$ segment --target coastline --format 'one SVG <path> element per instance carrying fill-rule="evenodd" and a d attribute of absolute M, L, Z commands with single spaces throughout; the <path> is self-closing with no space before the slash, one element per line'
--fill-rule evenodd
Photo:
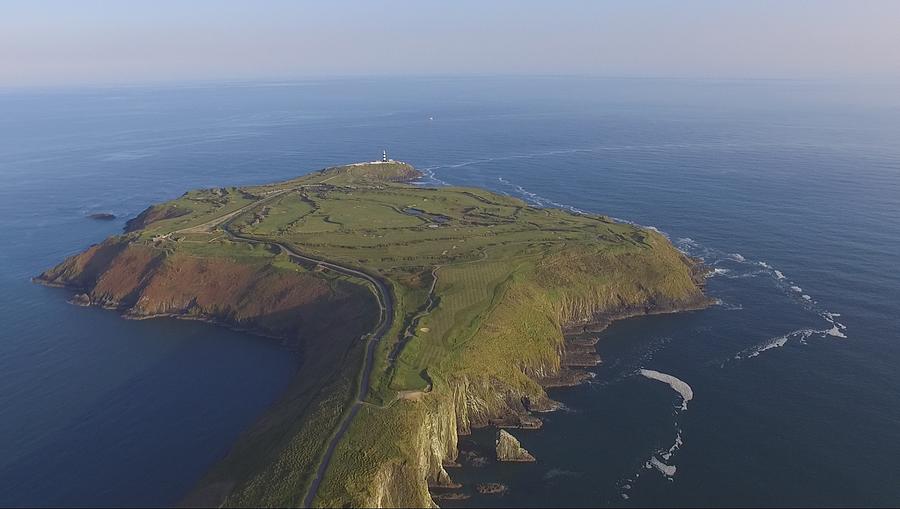
<path fill-rule="evenodd" d="M 170 318 L 178 320 L 195 321 L 204 323 L 232 331 L 279 342 L 285 348 L 290 351 L 297 351 L 296 346 L 291 346 L 289 337 L 269 332 L 257 327 L 246 327 L 231 321 L 216 318 L 211 316 L 193 315 L 182 313 L 165 313 L 143 314 L 129 313 L 126 306 L 92 302 L 87 294 L 80 287 L 47 281 L 38 277 L 32 277 L 31 282 L 45 287 L 66 290 L 73 292 L 72 297 L 67 299 L 67 303 L 80 307 L 90 307 L 115 312 L 123 319 L 138 321 L 160 318 Z"/>
<path fill-rule="evenodd" d="M 621 321 L 658 315 L 686 313 L 705 310 L 716 302 L 710 297 L 704 297 L 691 304 L 644 311 L 632 310 L 609 314 L 598 320 L 568 325 L 564 330 L 565 345 L 583 350 L 589 348 L 596 361 L 587 366 L 580 363 L 567 363 L 563 353 L 560 371 L 557 376 L 537 380 L 546 391 L 564 391 L 590 382 L 597 376 L 590 368 L 602 364 L 603 360 L 597 352 L 596 345 L 603 340 L 602 335 L 612 324 Z M 509 487 L 482 473 L 480 469 L 486 462 L 493 461 L 497 463 L 521 463 L 521 461 L 491 460 L 487 451 L 489 444 L 478 442 L 487 439 L 483 436 L 477 441 L 468 440 L 468 445 L 464 448 L 462 438 L 473 435 L 469 432 L 459 434 L 459 457 L 443 465 L 447 468 L 463 468 L 462 458 L 465 458 L 470 479 L 464 484 L 453 480 L 446 484 L 429 483 L 429 492 L 436 505 L 442 501 L 462 503 L 461 507 L 469 507 L 466 502 L 476 495 L 502 496 L 509 491 Z M 489 431 L 489 436 L 494 436 L 502 430 L 543 430 L 543 422 L 539 416 L 529 415 L 549 413 L 566 410 L 566 406 L 551 398 L 547 408 L 526 408 L 526 415 L 518 415 L 519 424 L 509 423 L 499 420 L 483 426 L 472 426 L 472 430 L 479 430 L 481 435 Z M 524 425 L 529 417 L 534 420 L 534 425 Z M 531 462 L 541 462 L 541 457 L 535 457 Z"/>
<path fill-rule="evenodd" d="M 656 315 L 671 314 L 703 310 L 715 303 L 715 299 L 704 296 L 694 303 L 681 306 L 668 306 L 651 309 L 632 308 L 614 313 L 605 313 L 590 321 L 567 323 L 560 331 L 563 335 L 565 348 L 561 354 L 560 371 L 556 376 L 535 379 L 546 390 L 564 390 L 582 385 L 595 378 L 596 374 L 588 369 L 604 362 L 597 353 L 596 345 L 602 340 L 601 336 L 614 322 Z M 288 351 L 296 353 L 302 349 L 289 345 L 289 338 L 285 335 L 274 334 L 257 327 L 241 326 L 234 322 L 209 316 L 192 315 L 181 313 L 159 313 L 143 315 L 128 312 L 127 306 L 79 300 L 79 296 L 87 297 L 82 288 L 72 285 L 61 284 L 34 277 L 31 282 L 52 288 L 64 289 L 74 292 L 68 303 L 79 306 L 94 307 L 117 312 L 121 318 L 131 320 L 145 320 L 157 318 L 168 318 L 203 322 L 215 326 L 269 340 L 277 341 Z M 525 408 L 526 413 L 513 416 L 515 421 L 506 421 L 501 417 L 487 424 L 486 428 L 505 429 L 538 430 L 542 428 L 542 419 L 534 415 L 564 410 L 564 405 L 548 398 L 543 407 L 530 405 Z M 452 481 L 448 484 L 428 483 L 433 500 L 467 500 L 471 494 L 458 491 L 466 486 Z M 286 387 L 282 394 L 243 431 L 238 441 L 266 424 L 288 397 L 290 389 Z M 203 483 L 199 481 L 183 496 L 179 507 L 201 506 L 220 501 L 221 497 L 214 494 L 210 499 L 197 491 Z M 591 356 L 590 362 L 567 362 L 566 357 L 571 349 Z M 462 466 L 455 461 L 444 465 L 449 468 Z M 230 446 L 227 458 L 236 448 L 237 442 Z M 203 478 L 217 468 L 215 463 Z M 460 433 L 458 437 L 465 437 L 472 433 Z M 701 272 L 701 277 L 705 279 L 707 272 Z M 485 427 L 471 426 L 476 429 Z"/>
<path fill-rule="evenodd" d="M 152 237 L 152 245 L 135 237 L 119 237 L 91 247 L 32 280 L 36 283 L 73 290 L 72 304 L 116 310 L 123 318 L 138 320 L 162 317 L 199 321 L 282 342 L 285 346 L 311 346 L 302 362 L 304 371 L 274 406 L 262 414 L 222 460 L 184 498 L 184 504 L 239 505 L 273 499 L 292 504 L 305 493 L 302 505 L 345 503 L 352 505 L 434 505 L 429 489 L 456 487 L 444 467 L 456 465 L 458 438 L 483 427 L 537 429 L 543 425 L 537 414 L 563 408 L 546 394 L 546 389 L 579 385 L 594 376 L 588 369 L 602 362 L 596 351 L 597 335 L 615 321 L 633 317 L 701 309 L 714 302 L 703 294 L 704 268 L 678 251 L 662 236 L 634 226 L 617 227 L 605 219 L 562 215 L 553 209 L 543 213 L 485 191 L 450 191 L 452 198 L 508 207 L 556 229 L 544 215 L 554 215 L 575 232 L 574 247 L 557 237 L 539 246 L 555 246 L 536 257 L 513 248 L 524 266 L 521 279 L 477 249 L 449 270 L 448 281 L 468 270 L 495 270 L 504 277 L 497 279 L 482 306 L 471 346 L 454 352 L 456 367 L 441 372 L 415 371 L 415 364 L 394 365 L 398 352 L 411 338 L 419 318 L 436 306 L 437 265 L 430 261 L 431 283 L 409 325 L 386 350 L 388 383 L 396 368 L 407 370 L 396 391 L 417 396 L 394 398 L 385 407 L 363 403 L 370 391 L 370 375 L 379 338 L 390 328 L 395 292 L 360 270 L 298 254 L 280 242 L 230 230 L 234 211 L 202 224 L 217 222 L 234 244 L 226 244 L 224 257 L 177 256 L 177 241 L 170 234 Z M 241 248 L 227 246 L 250 243 L 278 246 L 283 257 L 278 263 L 300 259 L 315 264 L 305 272 L 284 271 L 274 262 L 279 250 L 264 252 L 265 258 L 243 264 L 233 257 Z M 378 320 L 360 334 L 343 335 L 344 347 L 308 334 L 337 336 L 372 320 L 371 286 L 318 276 L 321 267 L 370 282 L 377 287 Z M 352 445 L 366 436 L 359 429 L 381 430 L 383 446 L 369 444 L 378 457 L 365 467 L 346 454 L 366 445 Z M 463 225 L 507 224 L 502 220 L 461 209 Z M 379 174 L 352 174 L 336 168 L 315 175 L 349 179 L 349 189 L 356 189 L 357 178 L 379 178 Z M 418 459 L 396 470 L 391 454 L 398 445 Z M 343 482 L 360 475 L 366 488 L 345 493 Z M 278 421 L 276 442 L 258 440 Z M 420 382 L 413 375 L 427 379 L 427 391 L 402 390 Z M 600 276 L 605 266 L 619 271 L 611 281 Z M 405 427 L 403 441 L 391 437 L 393 426 Z M 259 493 L 266 484 L 278 485 L 277 494 Z M 227 193 L 207 192 L 216 203 Z M 419 188 L 400 188 L 414 199 Z M 394 389 L 380 381 L 375 392 Z M 255 203 L 272 205 L 266 193 Z M 460 268 L 461 264 L 481 263 L 478 269 Z M 441 227 L 426 221 L 422 232 Z M 599 248 L 591 231 L 598 231 L 602 241 Z M 473 239 L 492 239 L 493 230 Z M 492 240 L 481 240 L 491 246 L 507 246 Z M 375 184 L 368 192 L 376 194 L 383 184 Z M 527 223 L 540 232 L 542 223 Z M 348 325 L 351 315 L 362 321 Z M 238 207 L 238 213 L 256 205 Z"/>

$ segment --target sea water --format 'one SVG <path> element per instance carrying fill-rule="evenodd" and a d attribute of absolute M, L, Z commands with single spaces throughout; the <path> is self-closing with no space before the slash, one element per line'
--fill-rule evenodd
<path fill-rule="evenodd" d="M 190 188 L 261 183 L 292 177 L 326 166 L 387 156 L 410 162 L 426 172 L 425 185 L 475 185 L 522 198 L 531 204 L 604 214 L 661 230 L 680 249 L 714 269 L 706 290 L 719 303 L 705 311 L 625 320 L 611 325 L 596 346 L 604 361 L 589 385 L 551 391 L 566 409 L 546 416 L 543 430 L 514 432 L 538 462 L 450 470 L 458 482 L 503 482 L 510 491 L 442 505 L 895 505 L 900 502 L 900 337 L 900 276 L 895 268 L 900 239 L 900 100 L 894 84 L 802 81 L 723 81 L 484 77 L 480 78 L 359 79 L 264 83 L 200 83 L 167 86 L 3 91 L 0 95 L 0 319 L 0 504 L 138 505 L 175 503 L 282 390 L 299 362 L 272 342 L 199 323 L 170 320 L 126 321 L 109 311 L 70 306 L 67 291 L 33 285 L 28 278 L 121 229 L 123 221 L 152 203 L 176 197 Z M 465 446 L 485 448 L 493 434 L 485 430 L 463 440 Z M 100 223 L 84 217 L 93 212 L 113 212 L 118 220 Z"/>

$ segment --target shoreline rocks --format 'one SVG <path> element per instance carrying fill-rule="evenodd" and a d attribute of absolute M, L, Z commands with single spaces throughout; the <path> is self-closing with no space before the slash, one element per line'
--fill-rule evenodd
<path fill-rule="evenodd" d="M 501 429 L 498 434 L 496 442 L 496 453 L 497 461 L 504 462 L 532 462 L 536 461 L 533 455 L 523 448 L 518 440 L 505 430 Z"/>
<path fill-rule="evenodd" d="M 118 217 L 111 213 L 92 213 L 85 216 L 89 219 L 103 221 L 109 221 L 113 220 Z"/>
<path fill-rule="evenodd" d="M 480 494 L 485 495 L 497 495 L 506 493 L 508 491 L 508 487 L 500 483 L 480 483 L 475 486 L 476 491 Z"/>

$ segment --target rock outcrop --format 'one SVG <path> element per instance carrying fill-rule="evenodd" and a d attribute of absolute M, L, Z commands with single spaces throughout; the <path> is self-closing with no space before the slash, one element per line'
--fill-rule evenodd
<path fill-rule="evenodd" d="M 321 502 L 366 506 L 431 506 L 434 502 L 427 488 L 453 483 L 444 466 L 459 459 L 457 435 L 468 435 L 472 429 L 493 426 L 504 428 L 533 427 L 534 413 L 559 408 L 546 394 L 545 386 L 569 385 L 589 378 L 585 371 L 567 365 L 567 359 L 577 366 L 593 365 L 601 360 L 590 353 L 597 333 L 614 320 L 649 314 L 669 313 L 706 307 L 711 301 L 702 294 L 702 279 L 695 262 L 684 257 L 659 235 L 653 251 L 611 260 L 568 252 L 558 259 L 546 260 L 532 279 L 509 286 L 490 314 L 484 318 L 479 331 L 467 345 L 466 363 L 444 374 L 430 371 L 434 389 L 417 401 L 398 401 L 388 412 L 369 422 L 377 413 L 361 415 L 359 425 L 371 430 L 390 422 L 393 437 L 405 434 L 414 437 L 411 449 L 402 449 L 390 456 L 371 458 L 366 471 L 356 471 L 356 482 L 328 488 L 344 494 Z M 340 448 L 334 461 L 351 461 L 349 455 L 366 447 L 366 443 L 347 440 Z M 603 266 L 629 270 L 613 287 L 603 280 Z"/>
<path fill-rule="evenodd" d="M 91 305 L 118 310 L 131 319 L 165 316 L 205 320 L 280 338 L 290 345 L 300 345 L 302 339 L 338 333 L 359 337 L 373 320 L 375 305 L 370 293 L 362 287 L 341 281 L 329 281 L 311 272 L 284 270 L 273 265 L 274 255 L 240 262 L 226 256 L 202 258 L 174 253 L 137 242 L 127 235 L 112 238 L 68 259 L 37 277 L 34 281 L 50 286 L 65 287 L 77 291 L 71 302 L 82 306 Z"/>
<path fill-rule="evenodd" d="M 535 240 L 517 254 L 516 269 L 494 285 L 490 300 L 443 318 L 459 325 L 460 334 L 410 352 L 416 369 L 427 367 L 427 391 L 411 383 L 415 397 L 389 398 L 407 385 L 391 386 L 397 365 L 376 357 L 375 370 L 384 371 L 374 402 L 361 407 L 335 450 L 314 503 L 326 506 L 435 506 L 429 488 L 448 492 L 458 487 L 445 468 L 459 463 L 458 437 L 480 427 L 539 428 L 542 421 L 534 413 L 553 411 L 560 406 L 547 395 L 546 387 L 578 384 L 592 375 L 587 369 L 602 361 L 594 351 L 595 333 L 617 318 L 701 308 L 710 302 L 702 293 L 701 270 L 658 233 L 637 229 L 626 236 L 610 221 L 595 217 L 603 243 L 595 243 L 593 233 L 587 240 L 558 243 L 569 233 L 556 222 L 540 216 Z M 317 466 L 318 449 L 337 424 L 355 385 L 363 356 L 360 338 L 374 326 L 379 310 L 370 289 L 317 268 L 300 268 L 271 244 L 238 242 L 228 235 L 178 235 L 174 223 L 197 224 L 240 205 L 228 199 L 248 199 L 248 191 L 233 188 L 209 190 L 149 208 L 126 224 L 126 234 L 108 239 L 37 277 L 37 282 L 74 289 L 73 303 L 117 309 L 132 318 L 167 316 L 208 320 L 281 338 L 292 344 L 310 346 L 303 371 L 280 406 L 255 429 L 222 473 L 213 473 L 207 486 L 224 493 L 199 505 L 235 505 L 288 505 L 297 502 Z M 372 193 L 387 193 L 393 183 L 421 175 L 408 164 L 388 162 L 351 165 L 322 171 L 318 200 L 327 200 L 329 193 L 352 195 L 364 186 Z M 332 247 L 309 235 L 306 246 L 329 256 L 329 246 L 363 269 L 384 247 L 364 229 L 355 231 L 374 252 L 356 248 L 356 238 Z M 466 226 L 491 220 L 472 234 L 493 238 L 516 220 L 486 212 L 476 217 L 462 210 Z M 535 461 L 509 432 L 500 431 L 496 446 L 499 461 Z M 274 188 L 253 190 L 271 198 L 236 228 L 263 226 L 275 201 Z M 524 204 L 495 201 L 471 192 L 465 195 L 496 210 L 536 213 Z M 436 257 L 403 259 L 409 271 L 419 271 Z M 393 284 L 402 285 L 407 273 L 383 266 Z M 506 487 L 486 483 L 478 492 L 499 493 Z M 496 256 L 491 242 L 480 255 Z M 435 358 L 421 367 L 416 356 Z M 398 294 L 404 299 L 424 289 L 410 286 L 415 292 Z M 192 213 L 197 208 L 195 220 L 178 219 Z M 496 249 L 511 244 L 500 237 Z"/>
<path fill-rule="evenodd" d="M 505 462 L 535 462 L 534 456 L 521 446 L 520 442 L 516 438 L 506 431 L 502 429 L 498 432 L 498 437 L 495 444 L 496 448 L 496 456 L 498 461 Z"/>
<path fill-rule="evenodd" d="M 508 487 L 500 483 L 480 483 L 475 486 L 476 491 L 481 494 L 486 495 L 500 495 L 505 493 L 508 491 Z"/>
<path fill-rule="evenodd" d="M 93 213 L 86 216 L 90 219 L 102 221 L 110 221 L 116 219 L 115 215 L 111 213 Z"/>

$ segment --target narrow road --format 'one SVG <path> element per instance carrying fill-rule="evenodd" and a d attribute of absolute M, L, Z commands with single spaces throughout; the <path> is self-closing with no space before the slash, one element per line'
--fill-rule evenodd
<path fill-rule="evenodd" d="M 224 215 L 201 224 L 172 231 L 167 235 L 182 233 L 207 233 L 231 219 L 251 209 L 293 190 L 294 189 L 287 189 L 274 192 L 268 196 L 240 208 Z"/>
<path fill-rule="evenodd" d="M 380 315 L 378 323 L 368 338 L 362 369 L 359 376 L 356 396 L 349 410 L 345 412 L 330 440 L 317 468 L 315 476 L 311 482 L 302 502 L 302 507 L 311 507 L 338 444 L 346 433 L 363 404 L 370 387 L 370 378 L 374 365 L 374 359 L 378 343 L 391 328 L 393 323 L 394 305 L 391 292 L 382 281 L 364 272 L 327 261 L 310 257 L 299 253 L 283 244 L 265 239 L 261 239 L 233 232 L 229 227 L 230 220 L 238 216 L 240 212 L 246 212 L 252 206 L 248 206 L 204 224 L 205 226 L 216 221 L 225 233 L 234 239 L 250 243 L 276 245 L 293 259 L 319 265 L 338 273 L 351 277 L 362 279 L 371 285 L 379 304 Z M 250 205 L 257 206 L 268 200 L 270 197 Z"/>
<path fill-rule="evenodd" d="M 394 309 L 391 292 L 382 281 L 363 272 L 322 260 L 312 258 L 302 255 L 279 243 L 274 243 L 287 253 L 293 258 L 318 264 L 336 272 L 353 277 L 361 278 L 371 284 L 378 300 L 380 311 L 379 321 L 375 328 L 368 338 L 363 366 L 358 382 L 357 393 L 353 404 L 343 417 L 329 442 L 303 500 L 302 507 L 311 507 L 337 446 L 351 425 L 353 420 L 363 405 L 364 400 L 370 388 L 370 379 L 374 364 L 375 355 L 378 343 L 391 328 L 393 321 Z"/>

